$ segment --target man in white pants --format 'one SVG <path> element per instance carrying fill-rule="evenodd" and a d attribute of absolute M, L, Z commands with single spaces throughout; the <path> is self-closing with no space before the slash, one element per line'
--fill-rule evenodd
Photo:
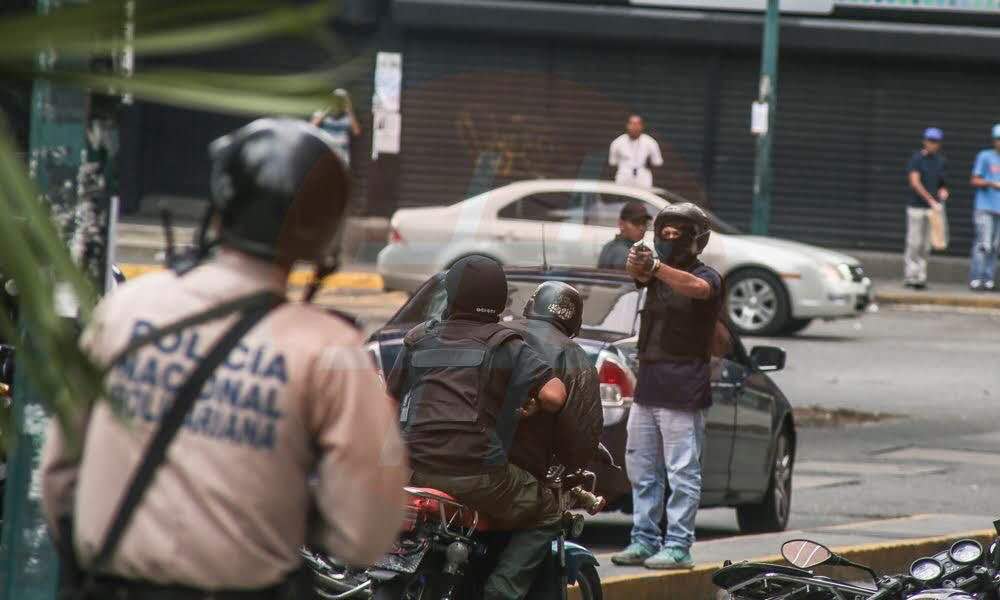
<path fill-rule="evenodd" d="M 615 181 L 620 184 L 646 188 L 651 188 L 653 184 L 650 167 L 658 167 L 663 165 L 663 161 L 658 143 L 650 136 L 643 133 L 644 127 L 642 117 L 634 114 L 629 117 L 627 125 L 627 132 L 621 135 L 610 144 L 609 164 L 617 169 Z"/>
<path fill-rule="evenodd" d="M 914 153 L 907 165 L 907 173 L 909 192 L 909 204 L 907 208 L 907 227 L 904 257 L 904 286 L 923 291 L 926 287 L 927 271 L 927 264 L 931 246 L 929 214 L 948 199 L 949 194 L 945 181 L 945 160 L 940 151 L 943 138 L 943 132 L 934 126 L 925 130 L 921 150 Z"/>

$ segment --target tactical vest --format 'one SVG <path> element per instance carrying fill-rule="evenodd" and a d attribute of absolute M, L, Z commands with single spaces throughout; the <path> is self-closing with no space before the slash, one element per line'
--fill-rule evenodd
<path fill-rule="evenodd" d="M 446 435 L 450 432 L 467 434 L 456 438 L 456 443 L 447 445 L 449 456 L 483 459 L 484 464 L 505 464 L 516 424 L 516 407 L 504 407 L 505 397 L 494 397 L 490 368 L 494 351 L 507 340 L 520 337 L 517 333 L 497 323 L 482 323 L 455 320 L 443 323 L 433 322 L 419 327 L 408 335 L 406 340 L 409 362 L 405 392 L 400 404 L 400 422 L 405 437 L 410 430 L 433 431 Z"/>
<path fill-rule="evenodd" d="M 698 300 L 681 295 L 660 280 L 653 279 L 648 286 L 641 319 L 638 346 L 640 360 L 655 361 L 668 360 L 693 361 L 710 360 L 711 342 L 719 312 L 719 300 Z M 687 271 L 692 271 L 703 264 L 696 261 Z"/>

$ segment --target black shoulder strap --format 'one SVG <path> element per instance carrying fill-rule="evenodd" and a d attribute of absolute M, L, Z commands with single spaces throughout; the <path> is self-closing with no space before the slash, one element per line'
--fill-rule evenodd
<path fill-rule="evenodd" d="M 173 402 L 161 421 L 124 495 L 120 501 L 103 542 L 92 563 L 87 570 L 90 577 L 98 573 L 111 559 L 137 508 L 159 467 L 165 460 L 168 447 L 183 424 L 186 415 L 195 402 L 206 381 L 246 333 L 251 329 L 272 309 L 285 300 L 273 293 L 261 293 L 220 306 L 228 309 L 228 314 L 242 309 L 243 315 L 211 348 L 177 392 Z M 204 313 L 177 323 L 167 329 L 173 331 L 224 315 L 219 310 L 208 311 L 214 316 L 206 318 Z M 140 346 L 141 337 L 128 347 Z M 161 329 L 156 334 L 165 335 Z"/>

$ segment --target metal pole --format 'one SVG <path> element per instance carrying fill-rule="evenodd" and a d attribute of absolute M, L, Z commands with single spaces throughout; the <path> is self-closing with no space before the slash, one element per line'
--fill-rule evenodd
<path fill-rule="evenodd" d="M 30 172 L 73 256 L 103 290 L 108 270 L 108 228 L 113 219 L 109 213 L 117 203 L 111 197 L 116 191 L 114 171 L 114 118 L 94 109 L 92 100 L 84 90 L 58 85 L 39 79 L 33 83 L 29 158 Z M 39 462 L 49 416 L 45 400 L 19 368 L 15 374 L 13 406 L 15 425 L 15 436 L 7 467 L 3 528 L 0 538 L 0 600 L 50 600 L 55 597 L 60 565 L 42 513 Z M 87 0 L 36 0 L 39 14 L 46 14 Z M 22 319 L 19 354 L 31 353 L 30 332 L 35 325 Z M 37 60 L 42 68 L 52 68 L 59 55 L 53 50 L 41 53 Z"/>
<path fill-rule="evenodd" d="M 769 229 L 772 197 L 772 177 L 771 154 L 776 112 L 778 73 L 779 25 L 779 0 L 768 0 L 763 34 L 758 102 L 767 107 L 766 130 L 758 134 L 754 178 L 751 232 L 756 235 L 766 235 Z"/>

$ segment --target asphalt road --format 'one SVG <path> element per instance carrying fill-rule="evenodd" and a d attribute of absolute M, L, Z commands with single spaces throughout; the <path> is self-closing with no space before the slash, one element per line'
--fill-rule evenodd
<path fill-rule="evenodd" d="M 800 427 L 791 528 L 801 528 L 923 513 L 1000 514 L 1000 406 L 1000 314 L 942 309 L 886 309 L 857 320 L 816 323 L 793 338 L 747 338 L 745 345 L 768 344 L 783 346 L 789 355 L 786 370 L 772 375 L 795 407 L 816 406 L 830 409 L 845 408 L 871 413 L 889 413 L 897 417 L 863 425 Z M 627 543 L 630 520 L 627 515 L 611 514 L 592 519 L 583 541 L 601 551 Z M 367 330 L 375 328 L 391 314 L 402 298 L 376 295 L 361 299 L 329 299 L 366 319 Z M 703 510 L 698 519 L 699 540 L 738 534 L 734 511 L 727 509 Z"/>

